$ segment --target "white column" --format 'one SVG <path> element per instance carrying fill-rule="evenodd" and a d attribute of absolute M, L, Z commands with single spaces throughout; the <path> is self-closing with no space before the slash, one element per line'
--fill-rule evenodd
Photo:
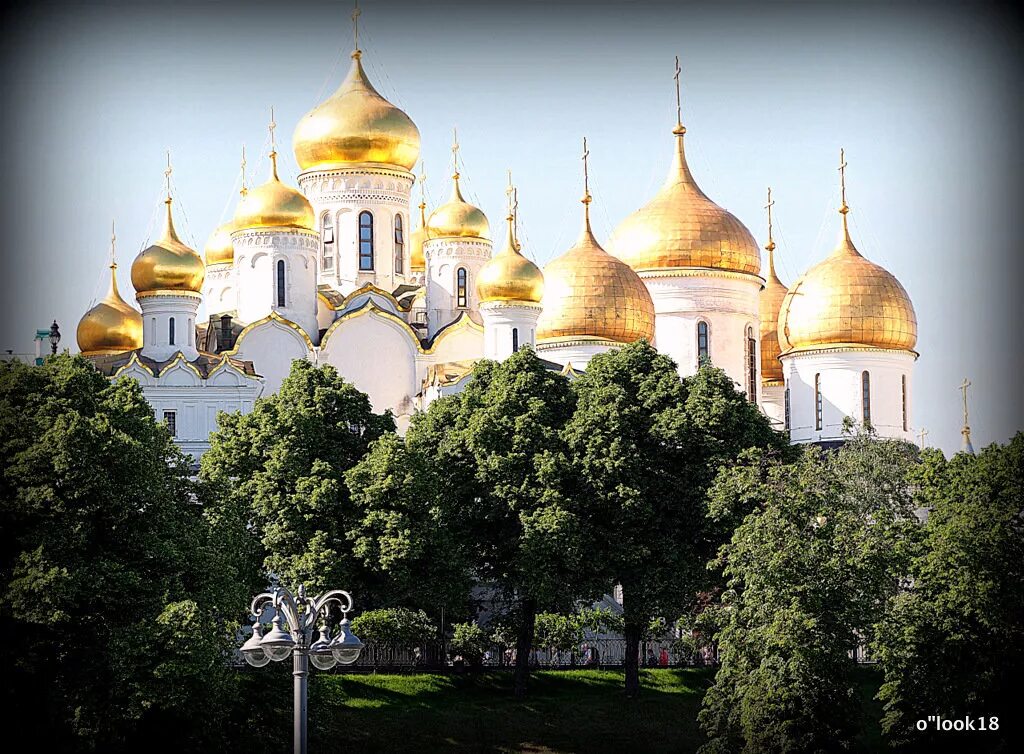
<path fill-rule="evenodd" d="M 426 278 L 426 304 L 429 336 L 433 336 L 437 331 L 454 320 L 463 312 L 479 312 L 479 301 L 476 289 L 477 274 L 491 257 L 492 247 L 490 240 L 475 238 L 444 238 L 428 240 L 424 245 L 427 271 Z M 459 269 L 465 269 L 465 305 L 460 305 L 459 294 Z"/>
<path fill-rule="evenodd" d="M 186 360 L 192 361 L 199 357 L 195 342 L 195 330 L 197 311 L 202 299 L 200 294 L 188 291 L 173 291 L 169 290 L 136 294 L 142 311 L 143 325 L 143 342 L 142 355 L 159 362 L 164 362 L 180 351 Z"/>
<path fill-rule="evenodd" d="M 536 340 L 536 327 L 542 308 L 539 304 L 514 301 L 491 301 L 480 304 L 480 311 L 484 327 L 484 358 L 500 361 L 505 359 L 515 351 L 527 345 L 535 348 Z"/>

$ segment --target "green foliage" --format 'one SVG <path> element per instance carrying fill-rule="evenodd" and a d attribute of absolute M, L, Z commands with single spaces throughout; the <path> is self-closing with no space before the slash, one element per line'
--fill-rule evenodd
<path fill-rule="evenodd" d="M 347 530 L 359 520 L 344 479 L 345 472 L 361 460 L 374 440 L 395 429 L 390 413 L 373 414 L 368 397 L 338 375 L 332 366 L 317 367 L 304 360 L 296 360 L 277 394 L 259 399 L 250 414 L 221 414 L 218 430 L 211 435 L 211 447 L 201 460 L 200 478 L 204 484 L 204 499 L 214 518 L 236 533 L 234 537 L 239 571 L 244 573 L 253 588 L 266 581 L 262 570 L 275 574 L 286 584 L 303 584 L 312 592 L 343 585 L 370 600 L 375 588 L 346 539 Z"/>
<path fill-rule="evenodd" d="M 131 379 L 111 383 L 82 358 L 61 355 L 33 368 L 13 361 L 0 364 L 0 568 L 0 620 L 8 632 L 0 651 L 5 669 L 5 708 L 27 730 L 36 729 L 36 744 L 50 750 L 97 749 L 113 751 L 140 745 L 154 730 L 175 728 L 180 748 L 219 748 L 221 727 L 235 679 L 224 660 L 233 640 L 235 608 L 248 597 L 234 580 L 227 551 L 201 510 L 188 477 L 189 461 L 173 444 L 164 426 L 156 422 L 138 384 Z"/>
<path fill-rule="evenodd" d="M 721 651 L 721 666 L 705 699 L 700 720 L 710 739 L 702 752 L 798 752 L 836 750 L 849 746 L 855 733 L 859 712 L 850 653 L 862 639 L 861 631 L 879 619 L 886 598 L 897 591 L 898 575 L 906 570 L 907 547 L 917 525 L 911 511 L 908 478 L 916 451 L 905 443 L 857 435 L 837 452 L 825 453 L 808 446 L 795 464 L 783 465 L 754 452 L 744 453 L 740 466 L 722 471 L 711 493 L 712 514 L 728 518 L 750 509 L 716 561 L 728 580 L 715 618 L 723 623 L 716 637 Z"/>
<path fill-rule="evenodd" d="M 534 646 L 560 651 L 571 651 L 577 648 L 582 640 L 584 635 L 582 623 L 577 614 L 562 614 L 545 612 L 537 615 L 534 630 Z"/>
<path fill-rule="evenodd" d="M 466 662 L 473 666 L 478 666 L 482 662 L 484 655 L 490 647 L 491 643 L 486 631 L 474 622 L 453 624 L 453 635 L 448 644 L 450 653 L 454 655 L 461 655 Z"/>
<path fill-rule="evenodd" d="M 437 628 L 430 620 L 424 611 L 404 608 L 386 608 L 367 611 L 352 620 L 351 629 L 364 642 L 378 644 L 389 644 L 402 647 L 413 648 L 433 639 L 437 636 Z"/>
<path fill-rule="evenodd" d="M 1014 735 L 1019 682 L 1024 670 L 1024 526 L 1024 433 L 1018 433 L 1007 446 L 991 445 L 977 456 L 959 453 L 948 462 L 936 451 L 927 454 L 914 477 L 918 503 L 931 510 L 909 568 L 909 586 L 891 599 L 891 610 L 881 623 L 874 649 L 886 673 L 879 697 L 885 704 L 884 730 L 897 743 L 912 742 L 928 751 L 957 734 L 916 731 L 915 721 L 937 713 L 948 719 L 997 715 L 1003 725 L 1001 734 L 967 734 L 958 743 L 965 750 L 973 748 L 975 737 L 993 738 Z"/>

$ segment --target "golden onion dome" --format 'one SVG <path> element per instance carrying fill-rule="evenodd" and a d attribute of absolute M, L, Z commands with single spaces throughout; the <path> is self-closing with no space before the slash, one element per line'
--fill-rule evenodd
<path fill-rule="evenodd" d="M 652 200 L 624 220 L 614 232 L 609 242 L 610 252 L 638 271 L 686 268 L 709 268 L 757 275 L 760 270 L 760 252 L 748 229 L 733 215 L 710 200 L 695 182 L 686 162 L 683 139 L 686 129 L 680 124 L 674 130 L 676 141 L 674 160 L 665 183 Z"/>
<path fill-rule="evenodd" d="M 111 273 L 110 285 L 106 296 L 94 306 L 88 310 L 79 322 L 76 333 L 78 346 L 83 355 L 104 355 L 120 353 L 141 348 L 143 344 L 142 329 L 142 318 L 140 312 L 123 300 L 118 291 L 116 276 L 117 263 L 112 263 L 110 267 Z"/>
<path fill-rule="evenodd" d="M 513 301 L 539 303 L 544 296 L 544 277 L 538 266 L 522 255 L 514 237 L 513 216 L 508 215 L 508 232 L 505 246 L 483 266 L 477 276 L 477 292 L 481 302 L 498 301 Z"/>
<path fill-rule="evenodd" d="M 863 257 L 855 247 L 849 235 L 844 212 L 843 231 L 838 248 L 824 260 L 811 268 L 794 283 L 784 298 L 779 315 L 778 337 L 783 354 L 826 347 L 855 346 L 913 351 L 917 337 L 917 325 L 915 312 L 907 291 L 892 274 Z"/>
<path fill-rule="evenodd" d="M 267 182 L 247 192 L 237 206 L 233 221 L 234 231 L 258 228 L 298 228 L 313 231 L 316 227 L 314 211 L 311 204 L 299 190 L 288 186 L 280 181 L 277 170 L 276 151 L 271 151 L 271 174 Z"/>
<path fill-rule="evenodd" d="M 427 237 L 425 211 L 426 205 L 422 198 L 419 205 L 420 213 L 420 225 L 414 230 L 410 236 L 410 267 L 412 272 L 425 272 L 426 266 L 425 255 L 423 249 L 423 245 Z"/>
<path fill-rule="evenodd" d="M 233 245 L 230 233 L 235 229 L 234 223 L 230 221 L 219 225 L 209 237 L 204 248 L 205 261 L 207 266 L 233 262 Z"/>
<path fill-rule="evenodd" d="M 300 121 L 293 135 L 293 147 L 296 159 L 302 170 L 325 169 L 353 164 L 376 164 L 410 170 L 418 158 L 420 147 L 420 136 L 417 127 L 405 113 L 382 97 L 369 82 L 361 63 L 361 51 L 357 50 L 352 53 L 352 65 L 345 79 L 333 95 L 305 115 Z"/>
<path fill-rule="evenodd" d="M 166 201 L 166 215 L 164 231 L 161 238 L 138 255 L 133 262 L 131 269 L 131 281 L 138 295 L 157 291 L 181 291 L 200 292 L 205 276 L 205 265 L 198 253 L 180 241 L 174 228 L 172 214 L 172 201 L 169 195 Z"/>
<path fill-rule="evenodd" d="M 545 287 L 542 312 L 537 325 L 537 340 L 577 339 L 610 340 L 627 344 L 640 339 L 654 340 L 654 306 L 646 286 L 633 269 L 604 250 L 595 239 L 589 224 L 589 195 L 583 200 L 586 208 L 583 231 L 575 245 L 562 255 L 546 265 L 543 272 Z"/>
<path fill-rule="evenodd" d="M 778 277 L 774 265 L 774 242 L 770 239 L 765 248 L 768 252 L 769 270 L 764 289 L 761 292 L 759 301 L 761 370 L 762 385 L 782 385 L 784 381 L 782 366 L 779 357 L 781 350 L 778 335 L 778 323 L 781 306 L 788 290 Z"/>
<path fill-rule="evenodd" d="M 426 224 L 428 239 L 449 238 L 457 238 L 461 237 L 487 239 L 489 235 L 489 222 L 482 210 L 466 202 L 461 193 L 459 183 L 460 175 L 457 171 L 453 176 L 453 190 L 449 201 L 432 212 Z"/>

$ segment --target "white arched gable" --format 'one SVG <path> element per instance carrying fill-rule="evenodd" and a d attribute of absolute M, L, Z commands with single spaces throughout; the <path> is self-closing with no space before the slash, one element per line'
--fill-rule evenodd
<path fill-rule="evenodd" d="M 471 321 L 467 316 L 463 319 L 449 326 L 449 328 L 441 331 L 435 339 L 429 352 L 431 361 L 437 363 L 475 360 L 482 356 L 484 348 L 484 338 L 482 328 Z"/>
<path fill-rule="evenodd" d="M 131 378 L 136 380 L 144 387 L 155 384 L 156 380 L 149 370 L 137 361 L 133 360 L 116 374 L 117 379 L 126 378 Z"/>
<path fill-rule="evenodd" d="M 240 335 L 235 347 L 229 354 L 241 360 L 252 361 L 256 372 L 264 377 L 264 395 L 276 393 L 285 378 L 290 372 L 292 361 L 296 359 L 314 360 L 312 344 L 300 327 L 277 316 L 273 316 L 247 327 Z"/>
<path fill-rule="evenodd" d="M 191 365 L 179 358 L 174 361 L 162 370 L 157 378 L 157 382 L 160 386 L 177 387 L 197 387 L 202 384 L 202 380 L 200 376 Z"/>
<path fill-rule="evenodd" d="M 389 408 L 396 413 L 402 413 L 411 396 L 418 392 L 416 377 L 416 362 L 419 349 L 415 336 L 404 322 L 368 303 L 365 307 L 338 320 L 326 334 L 320 350 L 319 363 L 333 365 L 343 377 L 369 396 L 374 410 L 379 413 Z"/>

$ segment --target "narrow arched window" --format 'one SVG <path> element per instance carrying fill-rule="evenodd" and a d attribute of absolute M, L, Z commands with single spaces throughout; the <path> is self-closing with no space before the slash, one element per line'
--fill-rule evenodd
<path fill-rule="evenodd" d="M 373 271 L 374 267 L 374 251 L 373 218 L 372 214 L 368 211 L 364 211 L 359 214 L 359 271 Z"/>
<path fill-rule="evenodd" d="M 697 342 L 698 368 L 709 361 L 709 328 L 707 322 L 701 320 L 697 325 Z"/>
<path fill-rule="evenodd" d="M 468 306 L 468 274 L 466 268 L 460 267 L 457 272 L 457 307 L 464 308 Z"/>
<path fill-rule="evenodd" d="M 869 371 L 862 371 L 862 419 L 864 426 L 870 426 L 871 422 L 870 389 L 870 378 Z"/>
<path fill-rule="evenodd" d="M 285 272 L 285 264 L 284 260 L 278 260 L 276 268 L 276 299 L 278 307 L 285 307 L 285 293 L 286 289 Z"/>
<path fill-rule="evenodd" d="M 168 329 L 169 345 L 175 345 L 175 318 L 170 316 L 168 323 Z"/>
<path fill-rule="evenodd" d="M 907 383 L 907 379 L 906 375 L 902 375 L 902 419 L 903 431 L 908 431 L 908 404 Z"/>
<path fill-rule="evenodd" d="M 514 352 L 519 350 L 519 339 L 518 328 L 513 327 L 512 332 L 512 343 Z"/>
<path fill-rule="evenodd" d="M 757 398 L 757 371 L 756 350 L 757 344 L 752 326 L 748 326 L 746 330 L 746 354 L 747 376 L 747 393 L 749 401 L 756 402 Z"/>
<path fill-rule="evenodd" d="M 335 243 L 334 224 L 330 214 L 324 214 L 322 221 L 322 232 L 323 252 L 321 265 L 324 271 L 333 271 L 334 267 L 335 253 Z"/>
<path fill-rule="evenodd" d="M 394 267 L 396 274 L 403 274 L 404 266 L 404 233 L 402 216 L 396 213 L 394 228 L 394 246 L 395 252 Z"/>
<path fill-rule="evenodd" d="M 786 386 L 784 393 L 784 427 L 786 431 L 789 431 L 791 427 L 791 407 L 790 388 Z"/>
<path fill-rule="evenodd" d="M 815 375 L 814 381 L 815 399 L 815 429 L 818 431 L 822 430 L 823 420 L 823 400 L 821 388 L 821 379 L 820 373 Z"/>

